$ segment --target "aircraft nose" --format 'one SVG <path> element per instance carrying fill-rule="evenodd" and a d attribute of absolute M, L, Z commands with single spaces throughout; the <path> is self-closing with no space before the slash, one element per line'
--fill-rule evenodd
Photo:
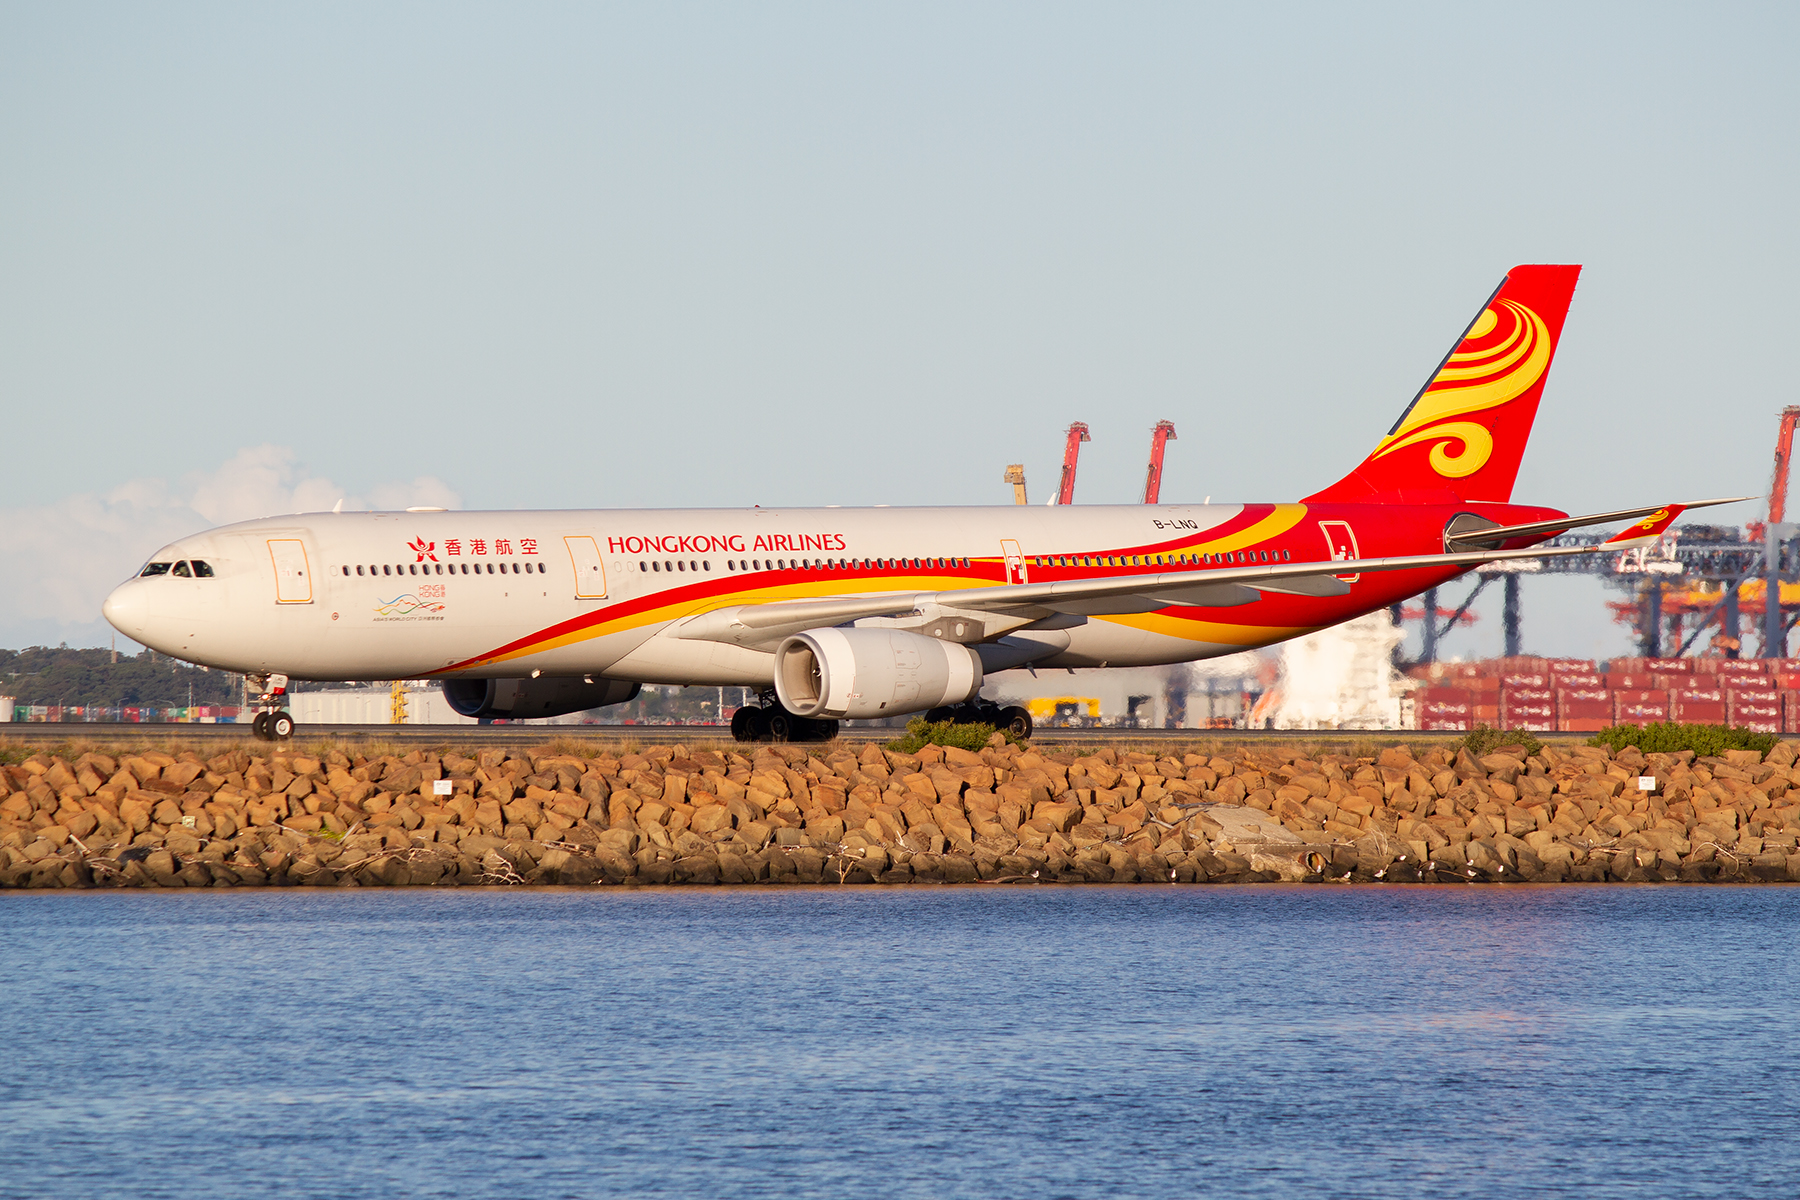
<path fill-rule="evenodd" d="M 114 589 L 103 603 L 102 612 L 106 620 L 116 629 L 137 641 L 143 642 L 148 614 L 148 607 L 141 583 L 134 579 Z"/>

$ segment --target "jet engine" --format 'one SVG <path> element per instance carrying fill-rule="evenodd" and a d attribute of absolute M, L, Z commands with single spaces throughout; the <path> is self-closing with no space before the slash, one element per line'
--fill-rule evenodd
<path fill-rule="evenodd" d="M 595 677 L 591 683 L 585 677 L 540 677 L 497 679 L 448 679 L 443 682 L 443 691 L 447 701 L 456 712 L 466 717 L 514 719 L 551 717 L 630 701 L 640 693 L 641 684 Z"/>
<path fill-rule="evenodd" d="M 982 661 L 973 649 L 956 643 L 888 628 L 819 628 L 785 638 L 776 651 L 775 684 L 778 697 L 788 711 L 805 718 L 872 718 L 900 714 L 964 702 L 977 694 L 983 681 Z"/>

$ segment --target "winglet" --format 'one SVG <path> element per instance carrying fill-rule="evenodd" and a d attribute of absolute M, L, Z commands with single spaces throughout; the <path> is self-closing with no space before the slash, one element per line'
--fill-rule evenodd
<path fill-rule="evenodd" d="M 1657 541 L 1688 506 L 1677 504 L 1670 504 L 1634 523 L 1605 541 L 1600 548 L 1607 551 L 1628 550 L 1651 545 Z"/>

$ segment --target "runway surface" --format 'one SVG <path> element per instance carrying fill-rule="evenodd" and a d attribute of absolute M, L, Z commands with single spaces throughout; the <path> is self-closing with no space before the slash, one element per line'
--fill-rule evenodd
<path fill-rule="evenodd" d="M 449 725 L 298 725 L 291 745 L 306 746 L 323 740 L 409 746 L 456 745 L 534 745 L 564 740 L 610 745 L 650 745 L 731 743 L 727 725 L 551 725 L 527 724 Z M 1040 728 L 1030 741 L 1037 746 L 1120 745 L 1164 746 L 1256 742 L 1356 743 L 1405 740 L 1409 744 L 1454 743 L 1466 736 L 1462 733 L 1401 730 L 1084 729 Z M 51 746 L 77 742 L 115 744 L 180 743 L 271 745 L 257 741 L 248 724 L 14 723 L 0 726 L 0 745 Z M 903 729 L 884 727 L 845 727 L 838 739 L 853 744 L 884 743 L 905 735 Z M 1588 733 L 1536 733 L 1541 741 L 1584 741 Z"/>

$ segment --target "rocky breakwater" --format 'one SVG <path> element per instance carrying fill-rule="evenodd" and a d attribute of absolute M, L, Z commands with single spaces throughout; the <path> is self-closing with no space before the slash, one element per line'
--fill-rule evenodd
<path fill-rule="evenodd" d="M 659 748 L 631 754 L 485 749 L 471 757 L 451 751 L 376 757 L 235 750 L 206 759 L 192 753 L 33 755 L 0 771 L 0 887 L 347 886 L 561 884 L 866 884 L 1010 882 L 1240 882 L 1783 881 L 1800 879 L 1800 784 L 1794 744 L 1704 758 L 1599 749 L 1505 747 L 1477 759 L 1464 749 L 1389 747 L 1363 757 L 1247 747 L 1169 753 L 1043 753 L 995 741 L 978 752 L 930 746 L 913 755 L 868 747 Z"/>

